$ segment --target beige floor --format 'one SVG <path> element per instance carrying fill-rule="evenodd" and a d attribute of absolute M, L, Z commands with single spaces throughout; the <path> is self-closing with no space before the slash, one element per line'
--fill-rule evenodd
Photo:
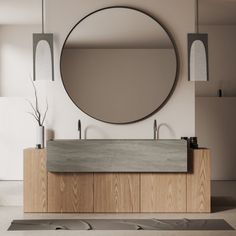
<path fill-rule="evenodd" d="M 10 235 L 25 236 L 37 236 L 56 235 L 61 236 L 74 235 L 79 236 L 87 235 L 106 236 L 115 236 L 119 235 L 126 236 L 137 236 L 142 235 L 146 236 L 157 235 L 159 236 L 166 235 L 176 236 L 181 235 L 181 236 L 190 235 L 192 236 L 199 235 L 203 236 L 208 235 L 220 236 L 229 235 L 236 235 L 236 231 L 174 231 L 176 232 L 170 231 L 28 231 L 8 232 L 7 229 L 13 219 L 33 219 L 68 218 L 72 219 L 75 218 L 137 218 L 153 218 L 166 219 L 170 218 L 174 219 L 181 218 L 185 218 L 196 219 L 200 218 L 211 219 L 224 219 L 236 229 L 236 207 L 232 208 L 224 209 L 220 208 L 214 209 L 214 212 L 210 214 L 24 214 L 21 207 L 0 207 L 0 236 Z"/>

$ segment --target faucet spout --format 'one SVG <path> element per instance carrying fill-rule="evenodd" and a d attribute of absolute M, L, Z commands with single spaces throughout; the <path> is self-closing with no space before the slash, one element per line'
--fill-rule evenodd
<path fill-rule="evenodd" d="M 81 122 L 79 118 L 78 123 L 78 127 L 79 135 L 79 139 L 81 139 Z"/>
<path fill-rule="evenodd" d="M 157 138 L 157 122 L 155 118 L 154 123 L 154 128 L 153 126 L 154 134 L 154 140 L 158 139 Z"/>

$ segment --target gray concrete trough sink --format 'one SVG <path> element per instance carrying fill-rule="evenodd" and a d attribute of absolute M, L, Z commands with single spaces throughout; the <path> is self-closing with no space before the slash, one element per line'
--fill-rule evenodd
<path fill-rule="evenodd" d="M 49 172 L 187 172 L 187 142 L 184 140 L 175 139 L 171 140 L 147 140 L 149 139 L 144 140 L 124 139 L 120 140 L 116 139 L 98 139 L 94 140 L 51 140 L 47 142 L 47 168 Z"/>

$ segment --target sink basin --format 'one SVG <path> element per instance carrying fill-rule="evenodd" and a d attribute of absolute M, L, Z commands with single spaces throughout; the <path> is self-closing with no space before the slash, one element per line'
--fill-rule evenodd
<path fill-rule="evenodd" d="M 95 140 L 51 140 L 47 142 L 47 168 L 49 172 L 187 172 L 187 142 L 184 140 L 175 139 L 177 140 L 149 140 L 121 139 L 123 140 L 113 139 L 109 140 L 105 139 L 99 139 Z"/>

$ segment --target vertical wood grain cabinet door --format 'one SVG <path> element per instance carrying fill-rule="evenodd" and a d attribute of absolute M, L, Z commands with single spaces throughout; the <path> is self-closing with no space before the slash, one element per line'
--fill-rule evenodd
<path fill-rule="evenodd" d="M 141 173 L 141 212 L 186 212 L 186 174 L 180 174 L 174 173 L 176 174 L 162 173 Z"/>
<path fill-rule="evenodd" d="M 132 173 L 94 173 L 94 212 L 140 212 L 140 174 Z"/>
<path fill-rule="evenodd" d="M 190 158 L 191 166 L 193 167 L 191 172 L 187 174 L 187 212 L 210 212 L 211 210 L 211 183 L 210 185 L 211 177 L 211 165 L 210 150 L 208 149 L 197 149 L 191 151 Z"/>
<path fill-rule="evenodd" d="M 24 177 L 24 212 L 47 212 L 47 174 L 45 158 L 46 154 L 46 149 L 41 149 L 29 148 L 24 150 Z"/>
<path fill-rule="evenodd" d="M 79 212 L 93 212 L 93 173 L 52 173 L 48 172 L 48 212 L 70 212 L 74 213 Z"/>

